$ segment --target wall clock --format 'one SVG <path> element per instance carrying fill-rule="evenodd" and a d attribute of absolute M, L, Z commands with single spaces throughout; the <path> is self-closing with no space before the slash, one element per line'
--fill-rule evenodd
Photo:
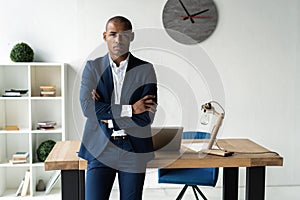
<path fill-rule="evenodd" d="M 186 44 L 194 44 L 202 42 L 206 39 L 213 33 L 216 28 L 218 20 L 218 14 L 216 6 L 213 0 L 168 0 L 164 7 L 163 12 L 162 18 L 164 27 L 169 36 L 179 43 Z"/>

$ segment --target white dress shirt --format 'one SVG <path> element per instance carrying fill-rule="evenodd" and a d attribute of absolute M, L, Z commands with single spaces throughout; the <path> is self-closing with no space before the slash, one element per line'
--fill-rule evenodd
<path fill-rule="evenodd" d="M 114 88 L 115 104 L 120 104 L 120 101 L 122 89 L 125 77 L 126 71 L 128 65 L 129 55 L 130 55 L 129 53 L 127 57 L 124 61 L 120 62 L 120 63 L 119 67 L 114 63 L 110 56 L 109 57 L 110 65 L 112 70 L 112 74 L 113 78 Z M 121 117 L 132 117 L 132 106 L 130 105 L 122 105 Z M 126 135 L 123 129 L 118 131 L 113 131 L 113 132 L 112 136 L 122 136 Z M 108 126 L 109 128 L 113 128 L 113 125 L 112 120 L 108 120 Z"/>

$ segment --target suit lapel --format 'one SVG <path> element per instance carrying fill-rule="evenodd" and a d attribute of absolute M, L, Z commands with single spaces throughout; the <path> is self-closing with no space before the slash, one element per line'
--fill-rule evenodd
<path fill-rule="evenodd" d="M 126 72 L 124 79 L 121 95 L 121 104 L 128 104 L 130 103 L 130 99 L 133 93 L 132 89 L 134 88 L 133 81 L 134 83 L 134 77 L 132 77 L 133 75 L 132 70 L 130 73 L 130 70 L 134 68 L 136 65 L 136 61 L 135 57 L 131 54 L 130 55 Z"/>
<path fill-rule="evenodd" d="M 113 80 L 112 71 L 109 61 L 108 54 L 104 57 L 102 65 L 105 66 L 104 71 L 101 77 L 101 80 L 103 84 L 104 89 L 107 91 L 108 99 L 109 97 L 108 101 L 110 101 L 113 95 L 112 95 L 114 88 Z"/>
<path fill-rule="evenodd" d="M 132 55 L 130 53 L 130 55 L 126 72 L 124 79 L 123 87 L 122 87 L 120 103 L 123 104 L 129 104 L 129 101 L 133 93 L 132 88 L 134 80 L 134 77 L 132 77 L 133 73 L 130 73 L 130 70 L 134 68 L 137 64 L 136 58 Z M 115 102 L 114 97 L 114 87 L 112 71 L 109 61 L 109 57 L 108 59 L 109 54 L 107 54 L 104 58 L 102 63 L 100 65 L 105 66 L 104 71 L 101 77 L 101 81 L 103 84 L 104 89 L 107 91 L 107 95 L 109 99 L 105 100 L 111 102 Z"/>
<path fill-rule="evenodd" d="M 135 62 L 136 64 L 135 57 L 131 54 L 130 54 L 128 62 L 128 67 L 127 65 L 126 73 L 130 70 L 135 67 Z"/>

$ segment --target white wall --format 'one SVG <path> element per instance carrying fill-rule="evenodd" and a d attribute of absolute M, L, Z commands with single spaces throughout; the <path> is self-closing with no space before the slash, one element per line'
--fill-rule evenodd
<path fill-rule="evenodd" d="M 280 153 L 284 158 L 284 167 L 267 167 L 267 185 L 300 185 L 300 174 L 298 170 L 300 162 L 296 155 L 299 150 L 297 143 L 300 138 L 299 114 L 300 106 L 295 104 L 300 100 L 299 90 L 299 68 L 300 60 L 298 56 L 300 52 L 300 23 L 298 11 L 300 4 L 298 0 L 215 0 L 219 11 L 219 23 L 217 29 L 211 37 L 198 46 L 206 51 L 218 71 L 224 87 L 225 97 L 226 116 L 221 137 L 238 137 L 249 138 L 267 147 Z M 37 61 L 57 61 L 69 63 L 70 67 L 68 71 L 68 135 L 70 139 L 78 139 L 77 124 L 82 124 L 80 116 L 80 108 L 76 105 L 72 107 L 72 97 L 76 97 L 78 79 L 84 62 L 90 53 L 102 43 L 102 34 L 105 22 L 108 18 L 117 14 L 122 14 L 131 19 L 134 24 L 135 29 L 151 28 L 162 28 L 161 17 L 163 6 L 166 1 L 117 0 L 113 1 L 85 0 L 0 0 L 0 61 L 9 61 L 9 53 L 14 44 L 21 41 L 28 42 L 34 49 Z M 76 124 L 73 119 L 74 115 L 78 117 Z"/>

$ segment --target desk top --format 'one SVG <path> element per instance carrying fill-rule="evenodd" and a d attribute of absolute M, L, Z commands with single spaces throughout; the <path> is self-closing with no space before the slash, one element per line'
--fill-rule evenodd
<path fill-rule="evenodd" d="M 185 151 L 181 156 L 176 159 L 172 156 L 165 154 L 156 154 L 155 159 L 148 163 L 148 168 L 159 168 L 163 167 L 168 168 L 183 168 L 228 167 L 244 167 L 267 166 L 283 166 L 283 157 L 263 147 L 248 139 L 219 139 L 218 144 L 220 147 L 228 151 L 235 152 L 232 156 L 226 157 L 211 155 L 202 155 L 204 154 L 189 151 Z M 45 170 L 85 170 L 87 166 L 87 161 L 80 158 L 77 155 L 81 142 L 78 140 L 71 141 L 58 141 L 45 161 Z"/>

